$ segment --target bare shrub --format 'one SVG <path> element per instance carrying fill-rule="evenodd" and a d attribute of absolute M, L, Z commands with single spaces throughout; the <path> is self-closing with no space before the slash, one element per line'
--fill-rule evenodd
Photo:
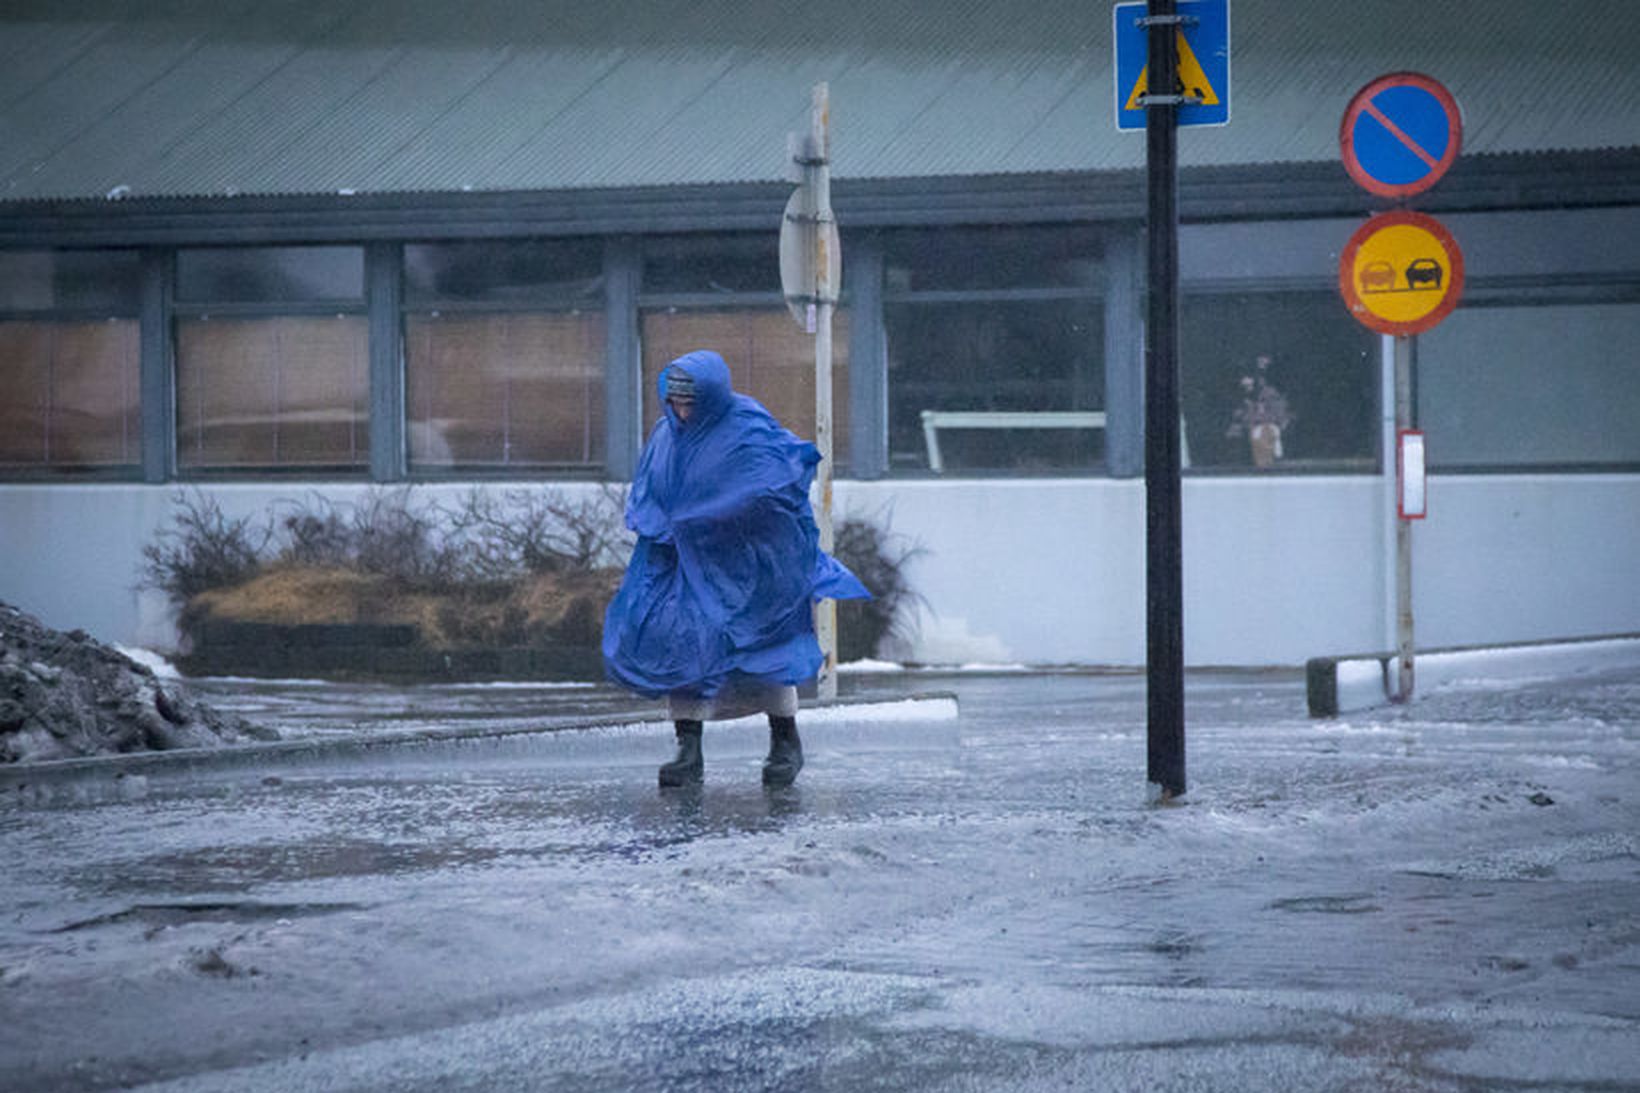
<path fill-rule="evenodd" d="M 528 574 L 587 572 L 621 563 L 627 546 L 623 521 L 624 491 L 607 485 L 595 494 L 569 494 L 552 488 L 510 490 L 501 495 L 477 489 L 470 491 L 455 510 L 447 512 L 452 537 L 461 541 L 464 572 L 475 580 L 505 580 Z"/>
<path fill-rule="evenodd" d="M 351 501 L 334 501 L 317 492 L 276 504 L 264 523 L 226 520 L 216 502 L 200 490 L 178 494 L 174 525 L 146 549 L 149 583 L 165 589 L 182 608 L 185 628 L 213 619 L 301 624 L 323 622 L 405 622 L 416 626 L 425 644 L 439 648 L 564 643 L 597 645 L 604 608 L 617 585 L 631 539 L 623 525 L 624 487 L 606 486 L 593 492 L 524 487 L 503 492 L 475 489 L 449 508 L 415 494 L 411 486 L 372 487 Z"/>
<path fill-rule="evenodd" d="M 285 540 L 279 554 L 279 561 L 302 566 L 329 567 L 346 567 L 354 563 L 355 545 L 351 521 L 336 503 L 316 493 L 311 493 L 303 503 L 288 502 L 284 504 L 291 510 L 277 522 Z"/>
<path fill-rule="evenodd" d="M 371 488 L 352 507 L 353 563 L 361 571 L 385 576 L 415 588 L 452 583 L 462 572 L 461 549 L 441 531 L 442 512 L 435 504 L 417 505 L 412 500 L 410 486 L 391 488 Z"/>
<path fill-rule="evenodd" d="M 354 502 L 338 502 L 312 491 L 300 501 L 282 501 L 276 506 L 278 531 L 282 541 L 274 560 L 279 565 L 344 568 L 389 579 L 405 587 L 427 587 L 461 581 L 463 573 L 462 545 L 448 534 L 443 512 L 435 503 L 417 503 L 409 486 L 372 487 Z"/>
<path fill-rule="evenodd" d="M 841 663 L 873 656 L 886 636 L 906 637 L 905 629 L 911 625 L 905 609 L 918 601 L 905 572 L 909 563 L 924 552 L 922 548 L 910 543 L 890 529 L 890 519 L 885 515 L 880 524 L 859 516 L 849 516 L 836 527 L 833 555 L 854 573 L 874 596 L 869 601 L 851 600 L 837 601 L 838 658 Z"/>
<path fill-rule="evenodd" d="M 173 496 L 173 510 L 170 525 L 160 530 L 154 541 L 142 547 L 144 560 L 140 573 L 140 586 L 163 590 L 174 603 L 182 606 L 201 592 L 240 584 L 255 575 L 263 565 L 262 553 L 270 537 L 270 528 L 247 517 L 230 519 L 223 512 L 218 501 L 196 488 L 177 491 Z"/>

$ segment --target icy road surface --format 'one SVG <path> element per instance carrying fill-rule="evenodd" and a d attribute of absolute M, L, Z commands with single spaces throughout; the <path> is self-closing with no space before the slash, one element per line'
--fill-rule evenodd
<path fill-rule="evenodd" d="M 856 695 L 950 689 L 960 702 L 803 716 L 809 764 L 794 790 L 767 795 L 757 780 L 765 734 L 754 724 L 707 728 L 708 781 L 699 792 L 657 791 L 653 770 L 671 751 L 662 725 L 546 734 L 203 774 L 95 805 L 0 805 L 0 1090 L 135 1088 L 182 1091 L 731 1090 L 1603 1090 L 1640 1088 L 1640 668 L 1566 680 L 1453 686 L 1411 708 L 1311 722 L 1297 673 L 1192 675 L 1187 698 L 1190 795 L 1177 807 L 1146 804 L 1143 677 L 1014 674 L 846 678 Z M 217 684 L 208 696 L 311 736 L 380 725 L 513 724 L 620 706 L 601 689 L 353 689 Z"/>

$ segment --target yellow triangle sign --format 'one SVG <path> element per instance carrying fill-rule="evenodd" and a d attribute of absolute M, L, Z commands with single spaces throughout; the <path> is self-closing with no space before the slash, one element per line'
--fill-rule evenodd
<path fill-rule="evenodd" d="M 1181 30 L 1176 35 L 1178 53 L 1176 94 L 1193 96 L 1200 100 L 1199 105 L 1217 105 L 1220 101 L 1203 68 Z M 1147 94 L 1148 64 L 1141 71 L 1124 107 L 1125 111 L 1141 109 L 1140 97 Z"/>

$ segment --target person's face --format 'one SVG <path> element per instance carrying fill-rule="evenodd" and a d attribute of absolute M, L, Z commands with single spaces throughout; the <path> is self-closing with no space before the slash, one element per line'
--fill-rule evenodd
<path fill-rule="evenodd" d="M 667 400 L 680 421 L 687 422 L 691 417 L 694 406 L 694 400 L 674 397 Z"/>

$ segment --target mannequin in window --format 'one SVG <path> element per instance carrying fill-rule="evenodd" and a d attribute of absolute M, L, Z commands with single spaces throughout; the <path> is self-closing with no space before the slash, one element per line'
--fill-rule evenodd
<path fill-rule="evenodd" d="M 1284 457 L 1283 434 L 1295 419 L 1286 398 L 1269 380 L 1271 357 L 1267 354 L 1259 354 L 1256 359 L 1254 373 L 1240 377 L 1240 402 L 1234 410 L 1226 436 L 1232 438 L 1247 437 L 1251 459 L 1256 467 L 1267 469 Z"/>

